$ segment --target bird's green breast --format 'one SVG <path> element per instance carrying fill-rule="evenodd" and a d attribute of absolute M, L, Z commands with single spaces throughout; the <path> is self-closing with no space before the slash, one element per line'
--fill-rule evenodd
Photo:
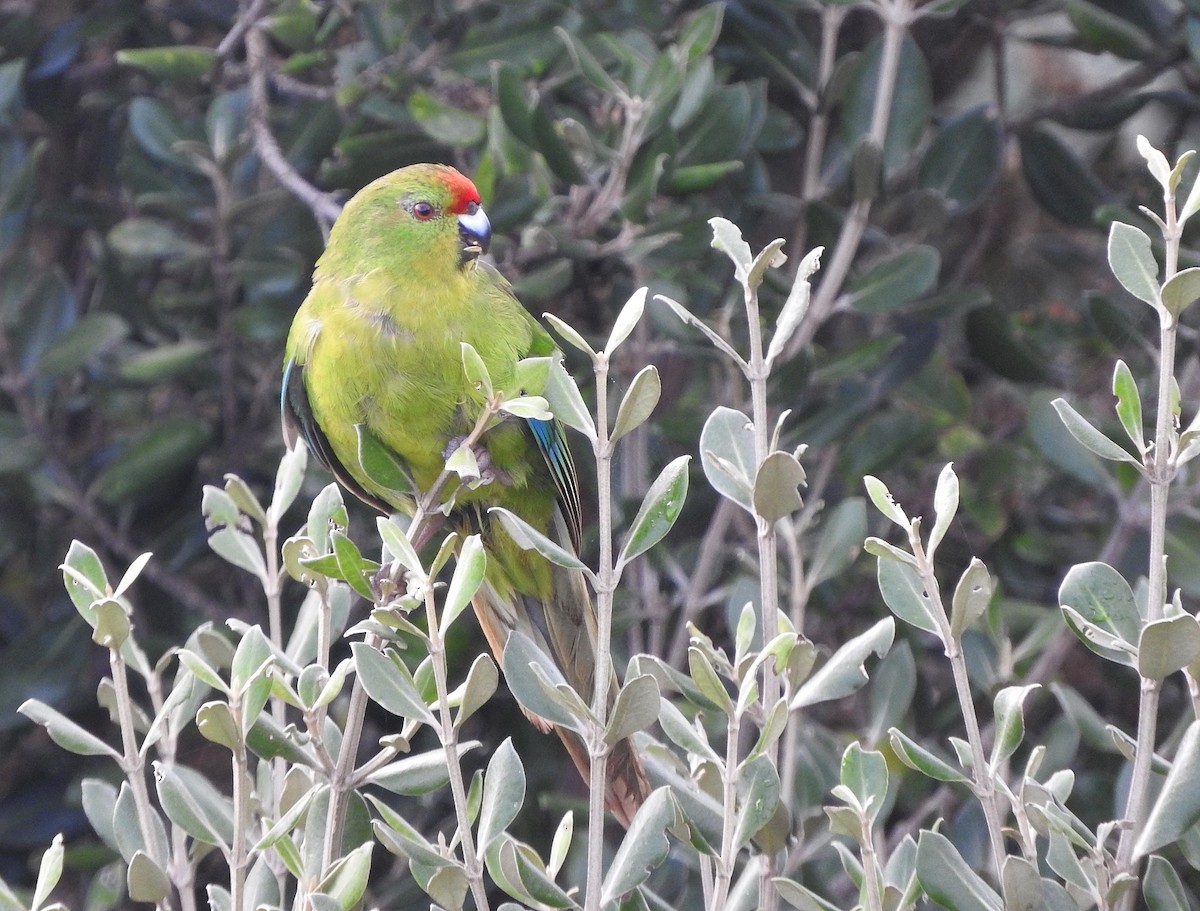
<path fill-rule="evenodd" d="M 362 470 L 358 457 L 357 424 L 362 424 L 406 465 L 419 488 L 426 490 L 443 470 L 447 442 L 470 432 L 481 409 L 467 392 L 460 342 L 470 342 L 479 353 L 498 387 L 510 378 L 514 363 L 531 352 L 534 324 L 522 307 L 491 273 L 473 265 L 456 272 L 449 283 L 434 285 L 411 282 L 409 276 L 382 269 L 350 276 L 321 272 L 297 317 L 289 341 L 289 354 L 303 363 L 312 411 L 338 458 L 365 488 L 389 498 Z M 485 442 L 495 464 L 505 471 L 514 489 L 529 482 L 530 459 L 539 459 L 519 421 L 490 431 Z M 487 491 L 489 501 L 502 503 L 505 491 Z"/>

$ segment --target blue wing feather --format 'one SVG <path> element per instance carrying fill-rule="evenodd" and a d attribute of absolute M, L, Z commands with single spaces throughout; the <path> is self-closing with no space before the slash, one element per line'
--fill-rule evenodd
<path fill-rule="evenodd" d="M 576 471 L 561 423 L 555 420 L 528 419 L 527 423 L 551 473 L 558 495 L 558 501 L 565 515 L 572 543 L 577 554 L 580 550 L 582 520 Z"/>

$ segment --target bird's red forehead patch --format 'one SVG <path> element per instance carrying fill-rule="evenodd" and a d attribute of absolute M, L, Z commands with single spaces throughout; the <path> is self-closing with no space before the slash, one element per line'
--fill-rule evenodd
<path fill-rule="evenodd" d="M 480 203 L 480 197 L 478 191 L 472 181 L 454 168 L 446 167 L 443 176 L 445 182 L 451 193 L 451 211 L 458 213 L 464 212 L 470 203 Z"/>

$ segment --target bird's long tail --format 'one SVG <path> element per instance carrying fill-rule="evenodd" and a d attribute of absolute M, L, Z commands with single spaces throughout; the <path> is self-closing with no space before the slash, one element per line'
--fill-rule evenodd
<path fill-rule="evenodd" d="M 595 615 L 584 577 L 580 572 L 555 566 L 552 594 L 538 603 L 531 597 L 518 594 L 502 595 L 486 580 L 473 600 L 474 609 L 493 653 L 502 667 L 505 646 L 510 632 L 517 630 L 528 636 L 554 660 L 567 681 L 586 702 L 591 702 L 595 686 L 597 629 Z M 629 739 L 623 739 L 611 748 L 608 761 L 605 805 L 623 825 L 628 826 L 650 790 L 642 765 Z M 532 723 L 545 733 L 554 728 L 586 783 L 590 777 L 591 762 L 585 743 L 572 731 L 555 725 L 523 708 Z M 610 678 L 608 709 L 612 707 L 618 691 L 618 681 L 611 665 L 602 671 Z"/>

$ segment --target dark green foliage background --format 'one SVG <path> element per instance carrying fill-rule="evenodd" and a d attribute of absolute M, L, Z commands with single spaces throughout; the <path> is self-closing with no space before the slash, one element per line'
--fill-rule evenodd
<path fill-rule="evenodd" d="M 963 510 L 943 549 L 951 566 L 980 555 L 1002 583 L 994 624 L 1019 635 L 1050 621 L 1017 655 L 999 655 L 986 635 L 975 638 L 975 677 L 982 690 L 1037 660 L 1058 629 L 1055 589 L 1071 563 L 1103 557 L 1135 577 L 1145 553 L 1133 477 L 1103 467 L 1073 444 L 1047 403 L 1064 393 L 1086 414 L 1109 415 L 1110 366 L 1118 355 L 1149 376 L 1151 311 L 1116 289 L 1103 260 L 1107 223 L 1156 202 L 1132 139 L 1142 131 L 1169 154 L 1195 146 L 1200 7 L 1161 0 L 971 3 L 920 23 L 903 51 L 892 124 L 878 171 L 860 141 L 869 124 L 879 53 L 875 17 L 852 10 L 840 29 L 832 80 L 820 83 L 818 4 L 795 0 L 455 3 L 286 1 L 269 4 L 270 129 L 294 169 L 337 198 L 410 161 L 446 160 L 476 177 L 496 232 L 492 255 L 534 313 L 548 310 L 600 337 L 631 290 L 645 283 L 719 324 L 732 287 L 727 261 L 709 248 L 711 215 L 739 223 L 755 250 L 780 235 L 793 262 L 818 243 L 831 252 L 853 200 L 874 198 L 866 234 L 836 305 L 782 371 L 772 406 L 792 410 L 784 439 L 809 445 L 810 496 L 832 506 L 861 493 L 862 474 L 880 475 L 912 514 L 923 514 L 939 468 L 952 459 L 963 484 Z M 73 787 L 86 769 L 14 711 L 31 694 L 97 726 L 93 692 L 105 666 L 63 592 L 58 565 L 73 537 L 96 546 L 116 574 L 143 550 L 156 553 L 135 594 L 141 639 L 166 650 L 202 620 L 260 619 L 261 593 L 207 550 L 199 488 L 232 471 L 265 489 L 281 452 L 276 403 L 282 341 L 322 243 L 321 223 L 267 170 L 251 139 L 247 64 L 240 43 L 222 44 L 240 15 L 234 0 L 17 0 L 0 8 L 0 876 L 19 882 L 26 859 L 60 830 L 75 836 L 78 866 L 97 863 Z M 698 593 L 685 590 L 718 500 L 698 476 L 683 521 L 618 603 L 626 655 L 644 649 L 671 657 L 685 608 L 714 639 L 755 587 L 742 555 L 754 532 L 736 516 Z M 615 369 L 622 384 L 648 361 L 663 375 L 664 400 L 621 470 L 630 503 L 670 457 L 695 450 L 701 424 L 716 404 L 745 407 L 729 367 L 657 304 Z M 865 559 L 815 589 L 804 630 L 817 644 L 836 645 L 885 613 Z M 1030 723 L 1079 774 L 1078 792 L 1109 795 L 1120 762 L 1045 693 L 1034 705 Z M 1134 717 L 1134 676 L 1108 676 L 1077 647 L 1056 650 L 1052 670 L 1119 723 Z M 956 723 L 928 642 L 909 633 L 924 682 L 906 723 L 916 737 Z M 815 813 L 836 769 L 836 735 L 858 723 L 853 713 L 814 724 L 812 777 L 798 791 Z M 1171 582 L 1200 595 L 1200 524 L 1184 509 L 1171 524 Z M 559 780 L 558 750 L 523 750 L 533 789 Z M 534 740 L 513 708 L 471 736 Z M 1195 333 L 1183 330 L 1181 359 L 1185 413 L 1195 378 Z M 819 167 L 804 175 L 814 126 L 830 130 Z M 631 131 L 619 91 L 645 99 L 644 118 Z M 782 284 L 763 290 L 769 320 L 787 292 Z M 927 785 L 914 782 L 899 804 L 917 807 Z M 1084 803 L 1077 810 L 1089 820 L 1118 812 Z M 455 642 L 464 666 L 481 641 Z M 309 495 L 329 482 L 312 471 Z M 1168 688 L 1167 714 L 1182 695 Z"/>

